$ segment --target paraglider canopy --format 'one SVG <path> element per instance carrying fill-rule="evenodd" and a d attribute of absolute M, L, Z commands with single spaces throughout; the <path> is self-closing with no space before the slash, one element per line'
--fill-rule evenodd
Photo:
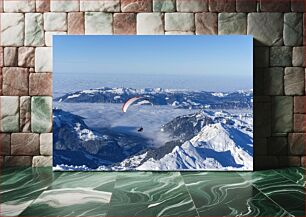
<path fill-rule="evenodd" d="M 133 104 L 136 103 L 138 105 L 150 104 L 153 105 L 147 98 L 139 96 L 134 96 L 136 97 L 133 97 L 129 99 L 123 104 L 122 109 L 122 110 L 124 113 L 127 112 L 128 108 Z"/>

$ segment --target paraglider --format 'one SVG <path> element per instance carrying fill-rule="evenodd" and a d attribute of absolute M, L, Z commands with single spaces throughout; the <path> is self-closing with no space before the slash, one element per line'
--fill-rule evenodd
<path fill-rule="evenodd" d="M 140 105 L 149 104 L 153 105 L 147 98 L 139 96 L 135 96 L 137 97 L 133 97 L 129 99 L 123 104 L 122 109 L 123 112 L 126 113 L 128 109 L 131 105 L 137 101 L 139 101 L 135 104 Z"/>
<path fill-rule="evenodd" d="M 133 97 L 129 99 L 123 104 L 122 109 L 123 112 L 126 113 L 130 106 L 135 103 L 135 104 L 140 105 L 151 104 L 153 107 L 153 105 L 147 98 L 139 96 L 135 96 L 137 97 Z M 137 131 L 139 132 L 143 132 L 144 128 L 143 127 L 139 127 Z"/>

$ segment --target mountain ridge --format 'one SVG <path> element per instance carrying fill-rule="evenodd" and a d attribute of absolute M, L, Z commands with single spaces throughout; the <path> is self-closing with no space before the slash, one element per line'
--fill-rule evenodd
<path fill-rule="evenodd" d="M 66 94 L 54 100 L 58 102 L 77 103 L 123 103 L 130 98 L 137 96 L 143 96 L 150 100 L 155 105 L 169 105 L 176 108 L 199 109 L 249 109 L 253 107 L 253 90 L 241 90 L 229 92 L 194 91 L 174 89 L 150 88 L 139 89 L 129 88 L 115 88 L 104 87 L 100 88 L 78 91 Z"/>
<path fill-rule="evenodd" d="M 179 116 L 160 127 L 161 132 L 164 132 L 170 135 L 171 140 L 167 141 L 163 146 L 155 148 L 148 146 L 150 141 L 145 141 L 143 137 L 134 137 L 130 135 L 127 140 L 126 135 L 109 131 L 97 132 L 87 126 L 82 117 L 58 109 L 54 109 L 54 139 L 55 143 L 54 154 L 56 164 L 53 166 L 57 169 L 96 170 L 182 170 L 211 169 L 209 168 L 232 170 L 251 170 L 253 157 L 252 148 L 253 144 L 252 131 L 252 116 L 244 115 L 233 115 L 227 112 L 222 111 L 216 112 L 202 110 L 192 114 Z M 93 164 L 88 164 L 91 160 Z M 184 126 L 189 126 L 188 129 Z"/>

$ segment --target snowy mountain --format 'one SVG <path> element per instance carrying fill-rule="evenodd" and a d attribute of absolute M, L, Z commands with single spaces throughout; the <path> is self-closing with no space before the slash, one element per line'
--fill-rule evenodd
<path fill-rule="evenodd" d="M 54 115 L 55 125 L 54 129 L 55 145 L 55 155 L 56 169 L 99 170 L 197 170 L 210 170 L 252 170 L 253 160 L 253 118 L 251 114 L 233 114 L 223 111 L 218 112 L 208 111 L 200 111 L 192 114 L 179 116 L 160 127 L 161 133 L 169 135 L 169 139 L 162 147 L 156 147 L 150 146 L 150 141 L 140 136 L 115 133 L 110 130 L 104 130 L 97 132 L 86 125 L 81 117 L 72 114 L 61 110 L 55 110 Z M 79 158 L 75 162 L 73 156 L 77 156 Z M 94 163 L 90 165 L 86 159 Z"/>
<path fill-rule="evenodd" d="M 195 127 L 199 123 L 203 123 L 201 130 L 197 133 L 197 128 L 194 128 L 194 136 L 190 139 L 185 141 L 182 145 L 178 145 L 173 148 L 171 152 L 167 153 L 160 159 L 148 158 L 146 154 L 139 155 L 127 160 L 125 160 L 124 165 L 132 165 L 133 169 L 140 170 L 210 170 L 252 170 L 253 166 L 253 149 L 252 126 L 252 117 L 248 115 L 243 116 L 239 116 L 235 118 L 230 114 L 226 112 L 205 112 L 203 111 L 192 115 L 180 117 L 184 120 L 188 119 Z M 179 127 L 178 125 L 168 123 L 161 128 L 164 130 L 165 126 L 172 127 L 172 132 L 178 131 Z M 124 169 L 123 165 L 120 167 L 115 167 L 112 169 Z M 141 163 L 137 165 L 135 159 Z M 178 121 L 174 119 L 173 123 L 177 123 Z M 194 118 L 199 118 L 196 122 Z M 183 133 L 183 128 L 179 130 Z M 175 133 L 172 136 L 177 137 Z M 169 128 L 167 132 L 171 131 Z"/>
<path fill-rule="evenodd" d="M 59 109 L 53 109 L 53 115 L 54 125 L 53 130 L 54 150 L 54 161 L 58 164 L 65 164 L 78 165 L 87 164 L 90 168 L 95 168 L 102 164 L 106 165 L 110 165 L 117 162 L 121 162 L 125 158 L 137 153 L 145 148 L 148 143 L 145 138 L 117 133 L 112 132 L 106 129 L 98 132 L 93 129 L 90 129 L 85 123 L 82 117 L 73 114 Z"/>
<path fill-rule="evenodd" d="M 82 102 L 87 103 L 123 103 L 129 98 L 137 96 L 143 96 L 147 98 L 155 105 L 171 105 L 179 108 L 202 109 L 206 108 L 215 109 L 233 109 L 252 108 L 253 94 L 253 90 L 244 91 L 226 92 L 225 93 L 221 92 L 193 91 L 179 90 L 156 88 L 135 89 L 131 88 L 113 88 L 103 87 L 103 88 L 84 90 L 66 94 L 54 100 L 61 102 L 78 103 Z"/>
<path fill-rule="evenodd" d="M 177 146 L 172 150 L 173 151 L 157 161 L 151 158 L 136 168 L 139 170 L 180 170 L 189 169 L 193 170 L 210 169 L 216 170 L 220 169 L 235 170 L 251 170 L 253 165 L 252 152 L 252 139 L 247 135 L 237 131 L 234 136 L 230 134 L 232 129 L 224 124 L 220 123 L 210 124 L 204 127 L 201 132 L 190 140 L 185 142 L 182 146 Z"/>
<path fill-rule="evenodd" d="M 191 114 L 177 117 L 171 121 L 166 124 L 162 126 L 161 131 L 171 135 L 172 138 L 176 138 L 185 141 L 190 139 L 194 136 L 201 131 L 202 128 L 208 124 L 214 123 L 213 122 L 212 118 L 207 115 L 203 112 L 198 112 L 200 113 Z"/>

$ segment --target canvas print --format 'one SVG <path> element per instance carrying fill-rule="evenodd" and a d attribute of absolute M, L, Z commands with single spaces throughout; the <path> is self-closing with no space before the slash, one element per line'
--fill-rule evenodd
<path fill-rule="evenodd" d="M 253 38 L 249 36 L 130 36 L 73 36 L 55 35 L 53 39 L 53 57 L 54 79 L 53 90 L 54 97 L 53 110 L 53 170 L 67 171 L 200 171 L 204 170 L 223 171 L 227 170 L 246 171 L 253 170 Z"/>

